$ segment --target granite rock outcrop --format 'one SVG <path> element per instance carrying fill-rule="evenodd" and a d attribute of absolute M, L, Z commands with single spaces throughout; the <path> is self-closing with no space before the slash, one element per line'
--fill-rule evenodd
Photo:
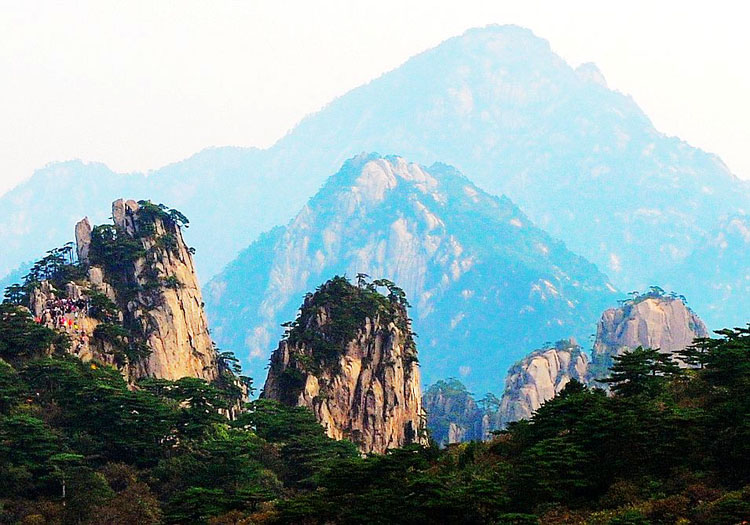
<path fill-rule="evenodd" d="M 262 396 L 292 406 L 304 406 L 311 409 L 330 437 L 336 439 L 348 439 L 355 443 L 363 453 L 384 453 L 387 449 L 425 442 L 423 427 L 420 374 L 408 316 L 396 288 L 390 288 L 388 298 L 378 293 L 373 285 L 353 286 L 345 278 L 336 277 L 307 296 L 296 321 L 289 326 L 287 333 L 272 356 L 270 367 Z"/>
<path fill-rule="evenodd" d="M 561 340 L 554 344 L 534 351 L 510 368 L 507 375 L 500 408 L 500 425 L 504 426 L 511 422 L 530 418 L 541 405 L 555 396 L 573 379 L 583 383 L 587 383 L 589 359 L 575 340 Z"/>
<path fill-rule="evenodd" d="M 213 381 L 220 373 L 216 352 L 210 336 L 191 253 L 183 239 L 180 225 L 188 222 L 179 212 L 144 201 L 120 200 L 113 202 L 112 211 L 114 224 L 92 227 L 86 217 L 75 226 L 78 275 L 65 282 L 43 281 L 31 291 L 29 308 L 39 322 L 57 330 L 66 332 L 71 341 L 71 352 L 85 360 L 96 360 L 117 366 L 130 382 L 145 377 L 175 380 L 188 376 Z"/>
<path fill-rule="evenodd" d="M 612 365 L 614 357 L 639 347 L 656 349 L 673 354 L 691 345 L 694 339 L 708 336 L 708 331 L 702 320 L 686 304 L 684 298 L 674 295 L 668 295 L 655 290 L 623 302 L 621 306 L 606 310 L 598 323 L 596 337 L 592 354 L 592 374 L 594 379 L 604 376 Z"/>

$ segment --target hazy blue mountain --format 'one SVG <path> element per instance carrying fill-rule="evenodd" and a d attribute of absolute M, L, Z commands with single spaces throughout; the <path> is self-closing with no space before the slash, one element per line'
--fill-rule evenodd
<path fill-rule="evenodd" d="M 87 214 L 94 223 L 107 222 L 111 214 L 110 203 L 121 197 L 163 202 L 186 213 L 192 222 L 185 238 L 198 248 L 199 273 L 206 277 L 218 271 L 262 231 L 276 225 L 285 213 L 280 209 L 281 201 L 268 201 L 263 213 L 243 213 L 243 207 L 257 191 L 256 183 L 242 181 L 250 166 L 254 166 L 258 150 L 237 148 L 218 148 L 203 151 L 184 161 L 170 165 L 150 174 L 117 174 L 102 164 L 73 161 L 51 164 L 37 171 L 31 179 L 0 198 L 0 243 L 3 247 L 0 257 L 0 275 L 5 274 L 22 261 L 35 260 L 47 250 L 71 240 L 72 225 Z M 261 174 L 253 179 L 259 184 L 271 185 Z M 232 216 L 243 216 L 242 228 Z"/>
<path fill-rule="evenodd" d="M 621 289 L 642 289 L 664 275 L 680 291 L 688 287 L 676 269 L 723 218 L 750 209 L 750 188 L 730 174 L 719 158 L 659 133 L 631 98 L 609 89 L 593 64 L 573 69 L 529 30 L 513 26 L 492 26 L 469 31 L 413 58 L 395 70 L 341 97 L 305 120 L 268 150 L 228 148 L 209 150 L 147 175 L 116 175 L 99 165 L 72 163 L 49 166 L 14 191 L 0 198 L 0 275 L 52 245 L 68 240 L 69 224 L 85 211 L 108 215 L 107 204 L 120 195 L 162 201 L 185 212 L 195 225 L 188 238 L 196 248 L 199 273 L 207 279 L 265 230 L 287 221 L 346 159 L 363 151 L 390 151 L 427 166 L 439 160 L 458 167 L 489 193 L 508 195 L 538 225 L 602 268 Z M 701 296 L 694 296 L 693 304 L 702 311 Z M 740 308 L 727 303 L 727 311 Z"/>
<path fill-rule="evenodd" d="M 247 370 L 254 378 L 264 378 L 266 364 L 282 333 L 281 322 L 293 320 L 304 295 L 334 275 L 366 273 L 373 278 L 389 278 L 404 289 L 411 303 L 424 384 L 446 377 L 459 377 L 475 391 L 500 391 L 507 367 L 536 345 L 562 336 L 587 338 L 602 310 L 615 301 L 614 289 L 592 263 L 576 255 L 536 226 L 507 198 L 488 195 L 453 168 L 439 163 L 425 169 L 396 157 L 359 156 L 345 163 L 285 228 L 277 228 L 262 236 L 206 286 L 204 295 L 214 337 L 222 348 L 249 357 Z"/>
<path fill-rule="evenodd" d="M 0 279 L 0 301 L 1 303 L 6 288 L 14 284 L 22 283 L 24 278 L 28 273 L 33 264 L 31 261 L 26 263 L 23 263 Z"/>
<path fill-rule="evenodd" d="M 414 58 L 396 70 L 340 98 L 319 113 L 305 120 L 284 142 L 291 143 L 301 136 L 322 146 L 352 144 L 369 151 L 392 151 L 424 165 L 439 160 L 458 167 L 483 189 L 512 198 L 539 226 L 565 241 L 572 250 L 589 258 L 622 287 L 644 288 L 654 277 L 687 256 L 720 216 L 750 208 L 750 186 L 731 175 L 720 159 L 658 132 L 632 99 L 609 89 L 593 64 L 574 70 L 528 30 L 510 26 L 472 30 Z"/>
<path fill-rule="evenodd" d="M 111 195 L 126 191 L 142 182 L 143 177 L 115 174 L 102 164 L 73 161 L 52 164 L 37 171 L 32 178 L 4 195 L 0 199 L 0 275 L 4 276 L 21 265 L 25 261 L 36 260 L 48 250 L 59 246 L 72 239 L 72 225 L 92 210 L 97 210 L 91 218 L 96 222 L 102 222 L 110 215 L 107 203 L 112 202 Z"/>
<path fill-rule="evenodd" d="M 750 308 L 750 215 L 734 215 L 721 221 L 720 225 L 706 236 L 678 268 L 662 279 L 669 289 L 680 289 L 673 283 L 677 276 L 681 276 L 685 293 L 691 301 L 691 305 L 700 303 L 700 312 L 707 325 L 714 329 L 730 327 L 741 327 L 747 325 Z"/>

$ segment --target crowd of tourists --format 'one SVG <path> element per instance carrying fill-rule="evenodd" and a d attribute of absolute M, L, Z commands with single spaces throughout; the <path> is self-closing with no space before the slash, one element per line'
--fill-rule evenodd
<path fill-rule="evenodd" d="M 37 313 L 36 322 L 47 325 L 59 330 L 63 330 L 69 333 L 75 333 L 81 335 L 85 335 L 79 319 L 88 314 L 89 305 L 87 299 L 80 299 L 58 298 L 54 297 L 46 301 L 43 311 Z"/>

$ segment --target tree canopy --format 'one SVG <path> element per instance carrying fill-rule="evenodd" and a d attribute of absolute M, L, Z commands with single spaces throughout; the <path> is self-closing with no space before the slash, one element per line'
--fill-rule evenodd
<path fill-rule="evenodd" d="M 669 356 L 642 347 L 615 358 L 610 379 L 611 394 L 572 380 L 559 395 L 542 405 L 530 420 L 514 423 L 489 441 L 465 443 L 444 448 L 411 446 L 376 456 L 361 456 L 352 442 L 331 440 L 309 410 L 263 399 L 249 403 L 243 413 L 231 420 L 227 408 L 235 401 L 230 390 L 192 377 L 171 381 L 150 378 L 129 386 L 116 369 L 67 355 L 55 333 L 36 324 L 24 309 L 5 303 L 0 310 L 0 523 L 289 524 L 451 523 L 464 524 L 738 524 L 750 516 L 750 332 L 750 327 L 725 330 L 685 351 L 692 368 L 678 368 Z M 325 284 L 322 292 L 363 310 L 358 316 L 389 305 L 404 309 L 398 294 L 374 296 L 365 277 L 358 286 L 340 280 Z M 236 368 L 236 358 L 230 353 L 219 353 L 223 368 Z M 441 386 L 459 395 L 466 392 L 456 381 L 445 381 Z M 486 398 L 487 407 L 496 406 L 497 398 Z"/>

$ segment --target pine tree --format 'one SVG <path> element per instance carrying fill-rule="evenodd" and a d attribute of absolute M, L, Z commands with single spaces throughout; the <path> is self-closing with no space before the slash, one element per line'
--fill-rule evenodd
<path fill-rule="evenodd" d="M 611 385 L 612 391 L 621 396 L 628 397 L 642 395 L 649 397 L 655 396 L 666 383 L 665 378 L 678 374 L 680 370 L 670 354 L 661 353 L 657 350 L 639 347 L 634 350 L 625 352 L 613 358 L 614 363 L 610 370 L 610 376 L 602 381 Z"/>

